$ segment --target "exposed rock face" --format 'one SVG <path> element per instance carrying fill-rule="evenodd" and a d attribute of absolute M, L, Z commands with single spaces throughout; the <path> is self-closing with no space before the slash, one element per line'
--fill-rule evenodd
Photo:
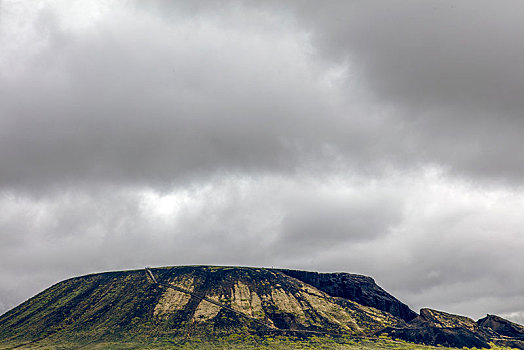
<path fill-rule="evenodd" d="M 467 317 L 447 313 L 425 308 L 420 310 L 420 315 L 414 319 L 405 326 L 400 328 L 390 327 L 379 332 L 380 335 L 386 333 L 394 338 L 400 339 L 412 342 L 421 343 L 431 345 L 437 345 L 461 348 L 462 347 L 490 348 L 488 340 L 483 334 L 479 333 L 479 327 L 475 321 Z"/>
<path fill-rule="evenodd" d="M 488 314 L 486 317 L 479 320 L 477 322 L 481 330 L 491 334 L 491 338 L 494 343 L 498 345 L 514 348 L 524 349 L 524 326 L 517 324 L 498 316 Z"/>
<path fill-rule="evenodd" d="M 489 348 L 489 344 L 486 340 L 474 333 L 466 329 L 458 327 L 456 328 L 448 328 L 425 325 L 427 326 L 395 328 L 388 328 L 380 332 L 380 334 L 387 334 L 396 339 L 400 339 L 415 343 L 438 346 L 442 346 L 458 348 L 466 347 Z"/>
<path fill-rule="evenodd" d="M 303 271 L 237 267 L 182 266 L 151 269 L 151 275 L 142 270 L 104 273 L 77 277 L 58 283 L 6 313 L 0 316 L 0 345 L 4 342 L 20 347 L 26 343 L 45 341 L 57 344 L 64 340 L 93 339 L 100 340 L 115 339 L 122 340 L 139 338 L 188 336 L 199 337 L 229 335 L 233 333 L 268 334 L 332 334 L 366 336 L 385 334 L 411 342 L 454 347 L 489 347 L 490 341 L 498 345 L 524 349 L 524 327 L 499 317 L 490 315 L 476 322 L 469 318 L 429 309 L 422 309 L 419 316 L 377 285 L 372 278 L 344 273 L 327 274 Z"/>
<path fill-rule="evenodd" d="M 363 305 L 372 307 L 389 313 L 406 321 L 410 321 L 418 316 L 414 311 L 377 285 L 371 277 L 346 273 L 323 273 L 293 270 L 280 269 L 279 271 L 313 286 L 326 293 L 332 296 L 348 299 Z"/>
<path fill-rule="evenodd" d="M 153 284 L 144 270 L 103 273 L 74 278 L 58 283 L 0 317 L 0 339 L 20 339 L 25 341 L 43 338 L 50 339 L 63 337 L 94 338 L 136 336 L 172 336 L 192 334 L 202 336 L 209 334 L 226 334 L 242 332 L 272 332 L 276 329 L 355 335 L 371 334 L 387 326 L 396 326 L 405 323 L 390 314 L 349 300 L 333 297 L 315 287 L 277 271 L 259 268 L 189 266 L 150 269 L 160 284 Z M 201 298 L 200 295 L 229 308 L 223 308 Z M 169 285 L 188 291 L 195 295 L 165 287 Z"/>
<path fill-rule="evenodd" d="M 479 327 L 477 323 L 473 319 L 463 316 L 450 314 L 445 312 L 434 310 L 428 308 L 424 308 L 420 310 L 420 315 L 409 324 L 416 325 L 423 325 L 425 326 L 430 325 L 434 327 L 441 328 L 463 328 L 468 330 L 474 333 L 479 331 Z"/>
<path fill-rule="evenodd" d="M 498 334 L 502 336 L 515 338 L 524 340 L 524 326 L 517 324 L 505 319 L 495 315 L 488 315 L 484 318 L 478 320 L 478 325 L 485 329 L 490 329 Z"/>
<path fill-rule="evenodd" d="M 400 327 L 389 327 L 377 333 L 382 334 L 386 333 L 392 337 L 412 342 L 428 344 L 429 345 L 440 345 L 454 347 L 466 347 L 489 348 L 489 343 L 493 342 L 498 345 L 516 348 L 524 349 L 524 327 L 497 316 L 490 315 L 476 322 L 470 318 L 425 308 L 420 310 L 420 315 L 411 321 L 407 325 Z"/>

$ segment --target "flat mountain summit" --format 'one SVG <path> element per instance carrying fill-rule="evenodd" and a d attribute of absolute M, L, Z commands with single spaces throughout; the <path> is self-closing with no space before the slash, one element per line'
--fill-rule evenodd
<path fill-rule="evenodd" d="M 169 337 L 205 337 L 232 334 L 287 334 L 298 335 L 370 337 L 386 334 L 394 338 L 433 345 L 489 347 L 490 342 L 524 348 L 524 327 L 495 316 L 489 316 L 476 322 L 466 317 L 425 309 L 418 314 L 376 284 L 371 277 L 344 273 L 321 273 L 293 270 L 239 267 L 193 266 L 180 266 L 139 270 L 101 273 L 72 278 L 58 283 L 4 314 L 0 318 L 0 340 L 11 344 L 68 339 L 114 339 L 134 337 L 148 338 Z"/>

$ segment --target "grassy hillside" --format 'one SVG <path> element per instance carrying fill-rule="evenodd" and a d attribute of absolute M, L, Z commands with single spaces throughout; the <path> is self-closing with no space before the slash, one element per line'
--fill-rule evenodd
<path fill-rule="evenodd" d="M 238 312 L 223 309 L 200 298 L 152 283 L 143 270 L 103 273 L 74 278 L 58 283 L 0 317 L 0 338 L 3 342 L 20 343 L 42 339 L 55 339 L 59 342 L 93 340 L 102 341 L 144 339 L 152 339 L 162 337 L 191 337 L 223 336 L 234 334 L 264 334 L 279 335 L 281 329 L 351 335 L 363 335 L 370 334 L 386 326 L 393 326 L 404 323 L 390 314 L 346 299 L 333 297 L 311 286 L 278 271 L 254 268 L 226 267 L 186 266 L 152 269 L 159 283 L 180 287 L 225 305 Z M 263 322 L 267 328 L 241 315 L 247 315 Z"/>
<path fill-rule="evenodd" d="M 425 308 L 414 319 L 410 309 L 378 286 L 368 277 L 345 274 L 322 274 L 298 271 L 239 267 L 182 266 L 150 269 L 150 273 L 142 270 L 103 273 L 77 277 L 58 283 L 6 313 L 0 316 L 0 349 L 271 349 L 433 349 L 424 345 L 419 345 L 397 340 L 402 339 L 423 344 L 441 344 L 450 346 L 489 347 L 504 349 L 493 344 L 524 348 L 524 327 L 495 316 L 489 316 L 477 322 L 465 317 Z M 359 300 L 369 306 L 355 302 L 352 298 Z M 391 310 L 396 316 L 384 310 Z"/>
<path fill-rule="evenodd" d="M 16 349 L 38 349 L 42 350 L 61 349 L 65 350 L 82 348 L 89 349 L 151 349 L 210 350 L 228 349 L 237 350 L 251 349 L 272 350 L 285 350 L 289 349 L 304 350 L 308 349 L 339 350 L 438 350 L 457 349 L 453 348 L 428 346 L 381 338 L 371 339 L 356 339 L 349 337 L 323 337 L 313 336 L 305 338 L 278 336 L 270 337 L 248 336 L 236 334 L 226 336 L 204 341 L 197 339 L 178 338 L 145 340 L 136 339 L 132 341 L 89 341 L 79 342 L 48 340 L 16 347 Z M 0 344 L 0 350 L 12 349 L 15 344 L 5 344 Z M 496 346 L 492 344 L 492 350 L 509 350 L 510 348 Z"/>

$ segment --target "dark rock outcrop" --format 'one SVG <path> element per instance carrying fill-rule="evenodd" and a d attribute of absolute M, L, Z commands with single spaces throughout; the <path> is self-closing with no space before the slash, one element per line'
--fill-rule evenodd
<path fill-rule="evenodd" d="M 389 313 L 406 321 L 410 321 L 418 315 L 405 304 L 401 302 L 376 284 L 373 278 L 367 276 L 345 273 L 323 273 L 282 269 L 278 269 L 282 272 L 301 281 L 311 285 L 328 294 L 335 297 L 339 297 L 354 301 L 362 305 L 369 306 Z"/>
<path fill-rule="evenodd" d="M 498 316 L 488 314 L 486 317 L 479 320 L 477 322 L 480 327 L 484 329 L 489 329 L 493 331 L 502 336 L 514 338 L 524 340 L 524 326 L 517 324 Z"/>
<path fill-rule="evenodd" d="M 494 339 L 493 341 L 496 345 L 511 348 L 522 349 L 524 350 L 524 342 L 523 340 L 509 339 Z"/>
<path fill-rule="evenodd" d="M 412 325 L 429 326 L 440 328 L 463 328 L 468 330 L 471 332 L 476 333 L 479 331 L 479 327 L 477 323 L 472 319 L 468 317 L 457 315 L 452 314 L 427 308 L 420 309 L 420 315 L 409 323 Z"/>
<path fill-rule="evenodd" d="M 411 342 L 460 348 L 465 346 L 466 347 L 489 348 L 489 338 L 484 333 L 480 332 L 478 324 L 473 320 L 467 317 L 447 313 L 435 310 L 425 308 L 420 310 L 420 315 L 415 318 L 404 327 L 399 328 L 391 327 L 385 329 L 379 332 L 379 334 L 387 334 L 394 338 Z"/>
<path fill-rule="evenodd" d="M 394 338 L 416 343 L 437 346 L 444 346 L 458 348 L 467 347 L 486 348 L 490 347 L 488 342 L 480 336 L 464 328 L 458 327 L 453 328 L 432 326 L 432 325 L 419 326 L 417 327 L 413 326 L 409 327 L 397 328 L 389 327 L 379 332 L 378 334 L 386 334 Z"/>
<path fill-rule="evenodd" d="M 484 318 L 476 322 L 472 319 L 464 316 L 456 315 L 425 308 L 420 310 L 420 315 L 402 327 L 388 327 L 376 333 L 379 334 L 387 334 L 393 338 L 400 339 L 411 342 L 454 347 L 467 347 L 488 348 L 490 343 L 495 343 L 496 345 L 515 348 L 524 349 L 524 326 L 517 324 L 494 315 L 488 315 Z"/>
<path fill-rule="evenodd" d="M 479 320 L 477 322 L 481 331 L 485 334 L 490 334 L 490 338 L 496 345 L 513 348 L 524 349 L 524 326 L 515 323 L 498 316 L 488 314 L 486 317 Z"/>

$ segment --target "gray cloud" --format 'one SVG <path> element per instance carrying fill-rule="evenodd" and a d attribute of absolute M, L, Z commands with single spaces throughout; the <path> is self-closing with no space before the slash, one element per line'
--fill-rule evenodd
<path fill-rule="evenodd" d="M 14 28 L 23 27 L 24 37 L 7 52 L 0 68 L 4 78 L 1 86 L 2 130 L 0 161 L 5 165 L 0 186 L 36 190 L 66 183 L 109 183 L 168 186 L 223 172 L 278 172 L 283 173 L 349 166 L 378 171 L 383 164 L 410 157 L 409 142 L 398 136 L 403 129 L 396 127 L 384 113 L 372 105 L 366 93 L 356 84 L 347 84 L 348 69 L 344 63 L 327 62 L 314 53 L 307 30 L 266 9 L 243 7 L 227 2 L 219 16 L 202 9 L 176 9 L 160 17 L 155 10 L 119 6 L 108 13 L 102 9 L 95 20 L 84 24 L 64 7 L 51 5 L 12 20 Z M 1 39 L 8 46 L 11 32 L 7 29 Z"/>
<path fill-rule="evenodd" d="M 488 1 L 466 1 L 456 4 L 438 2 L 396 1 L 362 4 L 355 2 L 330 1 L 320 9 L 313 1 L 299 9 L 304 18 L 318 25 L 316 44 L 326 53 L 354 60 L 365 69 L 366 81 L 372 85 L 374 92 L 389 98 L 396 103 L 403 100 L 407 105 L 425 110 L 429 107 L 437 108 L 448 107 L 479 111 L 501 111 L 521 113 L 523 106 L 519 93 L 522 89 L 522 57 L 524 53 L 518 34 L 523 27 L 518 14 L 524 7 L 520 1 L 509 1 L 500 6 Z"/>
<path fill-rule="evenodd" d="M 373 240 L 388 234 L 390 228 L 395 226 L 402 218 L 401 207 L 398 207 L 398 198 L 388 198 L 383 194 L 374 198 L 364 191 L 363 193 L 342 195 L 338 193 L 332 193 L 328 195 L 308 196 L 302 199 L 298 199 L 291 207 L 290 212 L 282 219 L 280 240 L 275 243 L 275 248 L 285 255 L 298 254 L 314 254 L 317 250 L 329 249 L 336 245 L 355 242 Z"/>
<path fill-rule="evenodd" d="M 94 271 L 174 264 L 230 264 L 289 267 L 328 271 L 339 270 L 367 274 L 415 308 L 428 306 L 478 317 L 487 312 L 522 320 L 524 309 L 522 274 L 522 157 L 520 136 L 524 130 L 521 114 L 523 48 L 515 36 L 521 32 L 520 3 L 463 2 L 455 4 L 411 1 L 374 3 L 348 2 L 205 2 L 125 2 L 41 2 L 37 6 L 5 1 L 0 7 L 0 313 L 60 279 Z"/>
<path fill-rule="evenodd" d="M 487 1 L 463 1 L 459 3 L 445 3 L 437 1 L 398 1 L 361 3 L 356 2 L 328 1 L 320 7 L 314 2 L 293 3 L 291 7 L 306 26 L 312 26 L 314 42 L 320 53 L 330 59 L 349 60 L 356 69 L 359 83 L 367 85 L 380 102 L 398 107 L 397 122 L 404 126 L 405 136 L 413 137 L 413 143 L 419 150 L 414 156 L 442 164 L 459 173 L 486 179 L 494 179 L 520 183 L 522 176 L 522 152 L 512 152 L 520 149 L 520 136 L 524 128 L 522 113 L 524 106 L 521 96 L 524 92 L 523 76 L 524 48 L 519 37 L 523 25 L 519 17 L 524 5 L 518 1 L 506 1 L 503 6 Z"/>
<path fill-rule="evenodd" d="M 340 109 L 337 92 L 324 81 L 326 68 L 308 57 L 304 34 L 286 23 L 278 23 L 262 14 L 248 12 L 255 23 L 246 23 L 242 13 L 226 12 L 224 18 L 197 14 L 193 17 L 175 16 L 161 20 L 146 11 L 135 12 L 123 7 L 116 18 L 103 18 L 86 28 L 66 28 L 67 13 L 52 7 L 37 15 L 35 28 L 27 29 L 29 40 L 21 43 L 12 57 L 8 55 L 2 70 L 7 77 L 2 85 L 3 133 L 0 158 L 4 166 L 3 186 L 46 186 L 64 182 L 97 181 L 168 184 L 176 180 L 219 171 L 285 171 L 294 168 L 304 158 L 324 156 L 317 149 L 335 133 L 337 138 L 351 137 L 360 130 L 336 118 Z M 20 63 L 17 58 L 23 53 L 31 56 Z M 11 64 L 20 70 L 10 75 Z M 38 44 L 39 50 L 34 52 L 33 44 Z"/>
<path fill-rule="evenodd" d="M 217 178 L 203 186 L 181 188 L 167 193 L 145 188 L 101 188 L 87 192 L 74 191 L 58 193 L 45 199 L 5 195 L 0 203 L 2 240 L 14 232 L 27 232 L 21 240 L 1 247 L 3 281 L 0 301 L 6 306 L 15 304 L 53 282 L 70 276 L 109 269 L 140 268 L 147 265 L 198 264 L 230 264 L 303 268 L 327 271 L 349 271 L 373 276 L 383 286 L 415 308 L 428 306 L 478 317 L 486 313 L 514 314 L 515 320 L 524 308 L 521 280 L 514 277 L 522 274 L 524 241 L 518 235 L 524 223 L 518 210 L 524 200 L 522 194 L 509 196 L 506 191 L 488 191 L 429 172 L 391 176 L 377 184 L 364 178 L 322 178 L 277 176 L 251 178 L 243 177 Z M 311 216 L 297 219 L 290 224 L 290 218 L 298 218 L 298 214 Z"/>

